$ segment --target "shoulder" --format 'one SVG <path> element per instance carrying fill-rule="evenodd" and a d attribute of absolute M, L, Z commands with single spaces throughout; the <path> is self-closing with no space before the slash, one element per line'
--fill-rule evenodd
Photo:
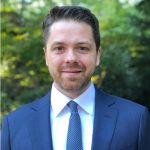
<path fill-rule="evenodd" d="M 133 100 L 123 98 L 118 96 L 112 95 L 103 91 L 103 90 L 96 88 L 96 95 L 101 95 L 98 97 L 101 97 L 101 100 L 105 103 L 112 104 L 110 103 L 115 104 L 111 106 L 122 112 L 128 113 L 132 113 L 143 112 L 148 111 L 146 107 L 133 101 Z"/>
<path fill-rule="evenodd" d="M 140 125 L 140 128 L 148 128 L 145 126 L 149 126 L 150 122 L 150 115 L 147 108 L 144 106 L 134 102 L 131 100 L 123 98 L 109 94 L 99 89 L 97 89 L 96 92 L 97 94 L 95 95 L 99 98 L 95 99 L 98 101 L 102 101 L 103 107 L 108 108 L 105 110 L 108 110 L 110 112 L 115 112 L 115 113 L 117 116 L 117 124 L 125 127 L 126 128 L 132 127 L 131 128 L 131 132 L 135 130 L 135 128 L 138 129 Z"/>
<path fill-rule="evenodd" d="M 50 100 L 50 93 L 49 91 L 46 95 L 38 99 L 36 99 L 31 102 L 27 104 L 25 104 L 21 106 L 15 110 L 11 112 L 7 115 L 4 117 L 7 117 L 9 121 L 18 119 L 22 120 L 29 117 L 32 113 L 32 112 L 37 110 L 41 108 L 45 105 L 49 105 L 48 104 Z"/>

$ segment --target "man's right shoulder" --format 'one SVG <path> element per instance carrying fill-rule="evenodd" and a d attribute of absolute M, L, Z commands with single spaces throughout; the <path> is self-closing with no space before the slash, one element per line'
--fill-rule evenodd
<path fill-rule="evenodd" d="M 29 114 L 33 113 L 31 112 L 43 106 L 44 104 L 45 106 L 47 102 L 48 103 L 50 99 L 50 93 L 49 91 L 46 95 L 40 98 L 36 99 L 29 103 L 25 104 L 21 106 L 15 110 L 11 112 L 7 115 L 4 117 L 8 117 L 9 119 L 14 118 L 12 119 L 17 118 L 25 118 L 29 116 L 31 115 Z"/>

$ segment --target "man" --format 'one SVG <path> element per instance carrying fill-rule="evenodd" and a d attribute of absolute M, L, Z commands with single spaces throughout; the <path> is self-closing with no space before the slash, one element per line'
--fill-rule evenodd
<path fill-rule="evenodd" d="M 99 24 L 97 18 L 87 9 L 76 6 L 66 6 L 64 7 L 53 7 L 43 22 L 43 32 L 45 45 L 44 47 L 45 59 L 50 73 L 54 81 L 52 86 L 52 90 L 47 95 L 40 99 L 24 106 L 6 116 L 3 121 L 2 138 L 2 150 L 92 150 L 150 150 L 150 123 L 148 111 L 145 107 L 125 99 L 110 95 L 96 88 L 90 80 L 96 66 L 99 65 L 100 59 L 100 43 Z"/>

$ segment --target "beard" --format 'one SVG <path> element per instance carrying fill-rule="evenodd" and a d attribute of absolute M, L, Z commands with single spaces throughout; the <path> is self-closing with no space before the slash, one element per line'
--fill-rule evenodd
<path fill-rule="evenodd" d="M 91 76 L 85 78 L 83 75 L 81 78 L 68 78 L 61 81 L 61 83 L 59 83 L 60 87 L 64 90 L 70 92 L 75 92 L 75 93 L 80 91 L 84 91 L 82 90 L 87 88 L 85 87 L 88 87 L 89 84 L 91 79 Z"/>
<path fill-rule="evenodd" d="M 81 65 L 77 63 L 73 63 L 75 64 L 68 64 L 62 65 L 59 69 L 57 73 L 56 72 L 52 74 L 52 71 L 51 74 L 52 76 L 55 84 L 57 88 L 61 91 L 64 91 L 72 93 L 81 93 L 88 88 L 88 87 L 90 83 L 92 74 L 93 74 L 94 70 L 90 72 L 87 74 L 85 74 L 86 69 L 85 66 Z M 82 71 L 78 74 L 73 76 L 65 76 L 62 72 L 66 70 L 77 70 Z"/>

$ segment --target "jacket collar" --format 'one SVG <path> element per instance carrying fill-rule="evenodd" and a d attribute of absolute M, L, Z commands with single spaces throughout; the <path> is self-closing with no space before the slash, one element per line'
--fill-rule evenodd
<path fill-rule="evenodd" d="M 99 149 L 108 150 L 111 143 L 112 138 L 115 128 L 117 120 L 118 112 L 113 106 L 116 104 L 115 100 L 113 96 L 107 94 L 100 90 L 95 87 L 96 88 L 95 107 L 94 124 L 93 131 L 92 146 L 92 150 Z M 33 145 L 33 150 L 39 150 L 44 149 L 49 150 L 53 150 L 52 141 L 51 129 L 50 118 L 50 105 L 51 107 L 50 100 L 50 91 L 49 93 L 37 102 L 34 102 L 31 107 L 34 113 L 32 113 L 30 120 L 31 121 L 29 125 L 33 127 L 29 128 L 31 129 Z"/>
<path fill-rule="evenodd" d="M 99 90 L 96 88 L 95 109 L 94 124 L 93 131 L 92 148 L 92 150 L 98 149 L 107 150 L 109 149 L 113 135 L 115 128 L 117 119 L 118 111 L 113 107 L 115 104 L 115 100 L 112 96 L 107 94 L 100 90 Z"/>
<path fill-rule="evenodd" d="M 32 150 L 39 150 L 43 149 L 48 150 L 53 150 L 52 143 L 51 129 L 50 122 L 50 91 L 48 94 L 39 100 L 36 101 L 32 103 L 31 108 L 33 113 L 31 113 L 29 124 L 29 128 L 31 135 L 32 145 Z"/>

